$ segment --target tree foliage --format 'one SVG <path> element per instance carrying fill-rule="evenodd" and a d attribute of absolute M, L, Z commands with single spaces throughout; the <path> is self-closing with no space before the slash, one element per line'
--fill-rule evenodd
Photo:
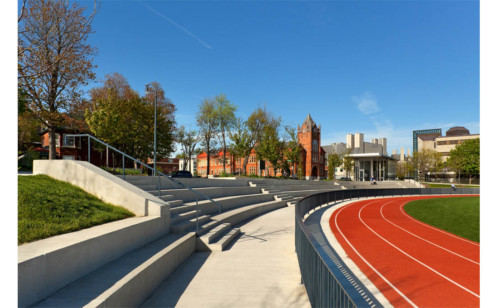
<path fill-rule="evenodd" d="M 277 118 L 272 115 L 264 106 L 263 108 L 259 107 L 255 110 L 252 113 L 246 121 L 246 125 L 250 133 L 250 145 L 251 149 L 254 149 L 256 145 L 260 143 L 264 133 L 266 129 L 266 127 L 271 126 L 275 128 L 279 127 L 282 118 Z M 248 162 L 249 154 L 244 159 L 243 166 L 243 170 L 245 170 Z"/>
<path fill-rule="evenodd" d="M 199 130 L 199 135 L 201 144 L 204 151 L 207 155 L 207 174 L 210 174 L 210 157 L 215 147 L 215 137 L 218 131 L 217 119 L 216 110 L 216 105 L 213 99 L 205 98 L 202 102 L 197 113 L 196 119 Z"/>
<path fill-rule="evenodd" d="M 466 174 L 472 177 L 480 174 L 480 138 L 474 139 L 467 140 L 460 144 L 455 147 L 455 149 L 451 150 L 447 162 L 448 166 L 452 168 L 455 172 Z"/>
<path fill-rule="evenodd" d="M 284 156 L 287 162 L 292 166 L 291 171 L 294 173 L 290 175 L 293 177 L 296 173 L 297 166 L 298 166 L 302 159 L 301 150 L 302 152 L 302 147 L 298 141 L 298 137 L 295 128 L 285 127 L 285 131 L 288 138 L 284 146 Z"/>
<path fill-rule="evenodd" d="M 144 161 L 148 158 L 153 156 L 154 124 L 154 103 L 144 97 L 140 97 L 138 93 L 132 89 L 122 75 L 115 73 L 107 76 L 103 86 L 91 90 L 91 104 L 86 113 L 86 121 L 92 133 L 98 138 L 116 147 L 131 156 Z M 157 104 L 157 159 L 168 157 L 174 150 L 174 132 L 175 128 L 174 109 L 169 104 Z"/>
<path fill-rule="evenodd" d="M 235 124 L 229 131 L 229 136 L 233 144 L 230 147 L 230 151 L 234 158 L 235 159 L 249 157 L 252 151 L 251 136 L 250 132 L 246 124 L 242 118 L 238 118 L 235 123 Z M 246 168 L 241 168 L 242 174 L 246 174 Z"/>
<path fill-rule="evenodd" d="M 354 161 L 352 157 L 350 155 L 351 151 L 352 150 L 348 149 L 346 154 L 343 157 L 343 163 L 344 169 L 346 172 L 347 177 L 350 177 L 350 173 L 353 171 L 354 165 Z"/>
<path fill-rule="evenodd" d="M 55 128 L 64 124 L 65 117 L 63 115 L 70 105 L 79 103 L 82 92 L 80 86 L 87 85 L 89 80 L 94 79 L 92 57 L 95 49 L 85 42 L 92 31 L 91 24 L 97 8 L 88 17 L 84 16 L 85 7 L 81 7 L 75 2 L 70 2 L 63 0 L 30 0 L 22 10 L 22 14 L 19 18 L 18 47 L 18 77 L 19 85 L 27 95 L 28 99 L 27 107 L 41 124 L 48 128 L 50 138 L 49 153 L 49 159 L 55 159 Z"/>
<path fill-rule="evenodd" d="M 185 159 L 185 163 L 183 166 L 183 170 L 186 170 L 186 166 L 188 166 L 194 154 L 196 153 L 195 148 L 197 144 L 199 139 L 198 140 L 197 132 L 193 130 L 187 130 L 183 124 L 178 130 L 177 135 L 177 141 L 180 145 L 182 150 L 181 158 Z"/>
<path fill-rule="evenodd" d="M 260 142 L 255 147 L 257 155 L 257 160 L 263 160 L 268 161 L 271 165 L 273 169 L 275 175 L 278 168 L 282 167 L 283 159 L 283 144 L 280 140 L 278 132 L 278 127 L 271 125 L 267 125 L 264 129 Z"/>
<path fill-rule="evenodd" d="M 235 113 L 238 107 L 232 103 L 227 99 L 225 94 L 221 94 L 216 96 L 214 100 L 216 106 L 215 113 L 216 121 L 218 126 L 219 136 L 220 141 L 223 149 L 223 172 L 226 173 L 226 159 L 227 143 L 226 136 L 230 129 L 234 126 L 236 122 L 236 118 Z"/>
<path fill-rule="evenodd" d="M 425 179 L 428 174 L 433 174 L 435 175 L 443 170 L 442 154 L 430 149 L 423 149 L 413 153 L 413 163 L 414 167 L 418 170 L 418 178 Z"/>
<path fill-rule="evenodd" d="M 328 159 L 328 175 L 330 180 L 334 180 L 335 178 L 335 168 L 339 167 L 343 162 L 343 158 L 337 153 L 330 153 L 332 154 L 328 154 L 327 161 Z"/>

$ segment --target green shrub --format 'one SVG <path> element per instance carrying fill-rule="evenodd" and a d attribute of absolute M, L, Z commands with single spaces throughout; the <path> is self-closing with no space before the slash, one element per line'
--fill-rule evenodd
<path fill-rule="evenodd" d="M 25 155 L 23 158 L 18 161 L 18 169 L 21 170 L 27 170 L 32 171 L 33 167 L 33 160 L 41 159 L 40 158 L 40 153 L 39 153 L 35 151 L 29 150 L 23 155 Z"/>

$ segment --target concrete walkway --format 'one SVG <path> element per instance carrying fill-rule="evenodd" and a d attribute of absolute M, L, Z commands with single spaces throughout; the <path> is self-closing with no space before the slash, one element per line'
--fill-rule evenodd
<path fill-rule="evenodd" d="M 294 246 L 294 207 L 286 207 L 258 217 L 241 226 L 242 235 L 223 252 L 207 253 L 196 253 L 161 285 L 141 307 L 296 307 L 311 307 L 304 286 L 300 284 L 300 273 Z"/>

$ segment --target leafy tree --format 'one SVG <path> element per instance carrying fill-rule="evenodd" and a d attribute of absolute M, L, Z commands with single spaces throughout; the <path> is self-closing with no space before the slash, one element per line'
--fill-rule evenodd
<path fill-rule="evenodd" d="M 269 162 L 273 167 L 274 175 L 276 175 L 276 170 L 280 167 L 280 163 L 283 161 L 283 154 L 282 143 L 279 139 L 278 128 L 268 124 L 265 128 L 260 141 L 256 146 L 257 159 L 261 160 L 265 160 Z"/>
<path fill-rule="evenodd" d="M 233 127 L 229 131 L 229 136 L 232 142 L 233 142 L 230 148 L 230 151 L 234 159 L 245 157 L 249 157 L 251 153 L 252 149 L 251 140 L 251 135 L 246 124 L 242 118 L 238 118 Z M 246 163 L 243 168 L 242 174 L 246 174 Z"/>
<path fill-rule="evenodd" d="M 132 89 L 121 74 L 107 75 L 103 86 L 92 89 L 91 94 L 92 99 L 90 107 L 85 111 L 86 121 L 92 133 L 98 138 L 118 148 L 129 155 L 145 161 L 153 154 L 154 127 L 154 104 L 145 98 L 140 97 L 137 92 Z M 169 156 L 174 150 L 174 143 L 173 133 L 175 129 L 173 110 L 167 106 L 158 104 L 157 109 L 157 159 Z"/>
<path fill-rule="evenodd" d="M 343 160 L 343 159 L 339 154 L 335 153 L 330 153 L 332 154 L 329 154 L 327 159 L 328 161 L 328 171 L 330 181 L 335 179 L 335 168 L 339 167 L 342 164 Z"/>
<path fill-rule="evenodd" d="M 21 16 L 19 16 L 18 49 L 18 77 L 19 85 L 27 95 L 28 99 L 27 107 L 41 124 L 47 127 L 50 139 L 49 146 L 49 159 L 56 159 L 55 129 L 64 122 L 63 114 L 71 104 L 78 104 L 82 93 L 80 86 L 86 86 L 88 81 L 94 79 L 92 57 L 95 49 L 85 42 L 92 31 L 91 23 L 97 11 L 96 4 L 92 14 L 86 17 L 84 15 L 85 8 L 81 7 L 77 3 L 63 0 L 30 0 L 22 10 Z"/>
<path fill-rule="evenodd" d="M 473 176 L 479 175 L 480 171 L 480 138 L 467 140 L 462 143 L 458 145 L 454 149 L 450 151 L 449 156 L 447 163 L 451 168 L 457 172 L 467 174 L 470 176 L 470 183 Z"/>
<path fill-rule="evenodd" d="M 298 137 L 295 128 L 285 127 L 285 131 L 288 137 L 288 141 L 285 142 L 284 151 L 284 155 L 287 161 L 291 164 L 293 173 L 291 176 L 293 177 L 296 173 L 296 166 L 298 166 L 302 159 L 301 153 L 302 149 L 300 144 L 298 141 Z"/>
<path fill-rule="evenodd" d="M 186 130 L 183 124 L 179 129 L 177 133 L 177 141 L 181 146 L 182 152 L 181 156 L 185 161 L 183 168 L 183 170 L 186 170 L 186 166 L 189 165 L 193 155 L 195 154 L 195 148 L 199 140 L 197 136 L 197 132 L 193 130 Z"/>
<path fill-rule="evenodd" d="M 350 155 L 351 152 L 349 148 L 343 158 L 343 163 L 344 169 L 346 172 L 347 177 L 350 177 L 350 174 L 353 170 L 354 165 L 354 161 L 352 157 Z"/>
<path fill-rule="evenodd" d="M 262 136 L 267 126 L 271 126 L 276 128 L 280 126 L 281 118 L 276 118 L 264 107 L 262 108 L 257 108 L 249 117 L 246 122 L 246 125 L 250 132 L 250 146 L 253 150 L 257 144 L 261 142 Z M 247 165 L 250 153 L 244 158 L 243 168 L 245 171 Z"/>
<path fill-rule="evenodd" d="M 427 149 L 423 149 L 413 153 L 413 165 L 417 168 L 418 172 L 418 178 L 426 179 L 427 174 L 436 174 L 443 170 L 443 164 L 441 154 L 433 150 Z"/>
<path fill-rule="evenodd" d="M 217 119 L 215 102 L 211 99 L 205 98 L 199 107 L 196 118 L 199 129 L 199 135 L 202 147 L 207 155 L 207 174 L 210 174 L 210 157 L 213 152 L 215 145 L 215 137 L 218 131 L 217 130 L 218 126 L 216 121 Z"/>
<path fill-rule="evenodd" d="M 236 121 L 235 112 L 237 107 L 228 100 L 226 98 L 226 94 L 221 94 L 215 97 L 216 110 L 215 111 L 217 120 L 218 128 L 220 135 L 221 142 L 223 150 L 223 173 L 226 173 L 226 152 L 227 148 L 226 141 L 226 135 L 229 130 L 235 125 Z"/>

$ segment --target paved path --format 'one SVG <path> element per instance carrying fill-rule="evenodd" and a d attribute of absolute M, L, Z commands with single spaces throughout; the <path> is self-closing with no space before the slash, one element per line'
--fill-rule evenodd
<path fill-rule="evenodd" d="M 304 286 L 300 284 L 300 273 L 294 246 L 294 207 L 286 207 L 261 216 L 241 226 L 242 235 L 226 251 L 211 253 L 196 253 L 160 286 L 141 307 L 299 307 L 311 307 Z"/>

